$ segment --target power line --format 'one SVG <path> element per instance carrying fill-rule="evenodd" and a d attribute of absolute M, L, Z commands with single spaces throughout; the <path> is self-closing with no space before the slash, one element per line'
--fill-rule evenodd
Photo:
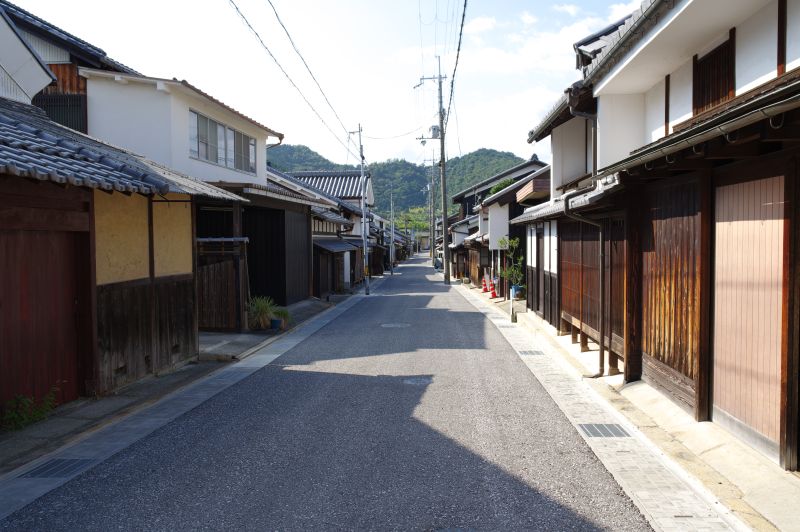
<path fill-rule="evenodd" d="M 456 58 L 452 76 L 451 76 L 450 99 L 449 97 L 448 109 L 446 114 L 444 123 L 445 129 L 449 120 L 450 110 L 453 100 L 455 77 L 460 55 L 463 34 L 463 30 L 467 5 L 468 0 L 464 0 L 464 5 L 462 13 L 461 26 L 460 26 L 457 50 Z"/>
<path fill-rule="evenodd" d="M 279 15 L 272 1 L 273 0 L 267 0 L 267 1 L 272 9 L 275 16 L 286 35 L 294 50 L 300 59 L 319 90 L 328 106 L 335 116 L 343 130 L 346 132 L 348 131 L 338 114 L 332 105 L 326 94 L 301 53 L 297 47 L 294 41 Z"/>
<path fill-rule="evenodd" d="M 235 10 L 244 23 L 257 39 L 262 47 L 270 57 L 286 78 L 299 94 L 312 111 L 339 143 L 349 152 L 357 158 L 359 157 L 351 152 L 349 146 L 340 139 L 324 119 L 289 75 L 265 43 L 259 34 L 250 23 L 249 21 L 236 4 L 234 0 L 228 0 L 230 4 Z"/>
<path fill-rule="evenodd" d="M 424 124 L 419 126 L 414 129 L 407 132 L 395 135 L 389 136 L 374 136 L 376 137 L 364 135 L 364 138 L 375 140 L 391 140 L 407 136 L 417 132 L 422 129 L 426 127 L 426 124 Z"/>

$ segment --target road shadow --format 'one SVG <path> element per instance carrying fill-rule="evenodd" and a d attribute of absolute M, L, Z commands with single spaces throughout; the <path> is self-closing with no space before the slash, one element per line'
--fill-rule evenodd
<path fill-rule="evenodd" d="M 525 437 L 525 442 L 476 431 L 473 419 L 441 417 L 435 402 L 422 400 L 436 379 L 433 375 L 369 376 L 294 371 L 271 365 L 98 466 L 18 512 L 0 524 L 1 530 L 218 529 L 411 529 L 641 530 L 649 528 L 623 495 L 602 498 L 597 494 L 619 492 L 609 474 L 587 457 L 578 436 L 545 424 L 532 431 L 526 426 L 513 431 L 513 438 Z M 559 460 L 576 467 L 557 468 Z"/>

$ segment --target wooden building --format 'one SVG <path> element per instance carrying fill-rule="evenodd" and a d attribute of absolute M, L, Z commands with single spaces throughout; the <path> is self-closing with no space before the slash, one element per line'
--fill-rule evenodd
<path fill-rule="evenodd" d="M 800 136 L 800 62 L 800 40 L 800 1 L 768 0 L 678 4 L 664 1 L 648 2 L 619 26 L 613 43 L 587 54 L 580 43 L 575 46 L 584 79 L 572 86 L 529 138 L 530 142 L 550 136 L 553 149 L 553 198 L 545 205 L 528 210 L 514 221 L 536 228 L 540 223 L 558 226 L 550 257 L 559 276 L 558 329 L 573 333 L 575 341 L 595 340 L 608 350 L 607 369 L 624 371 L 627 382 L 641 378 L 662 390 L 701 421 L 712 420 L 790 470 L 798 468 L 800 350 L 798 346 L 798 282 L 797 179 Z"/>

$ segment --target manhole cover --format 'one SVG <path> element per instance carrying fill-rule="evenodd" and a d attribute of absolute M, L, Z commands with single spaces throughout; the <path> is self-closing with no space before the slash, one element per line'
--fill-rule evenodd
<path fill-rule="evenodd" d="M 387 328 L 405 328 L 410 327 L 410 323 L 385 323 L 380 325 L 382 326 L 380 327 Z"/>
<path fill-rule="evenodd" d="M 411 377 L 402 379 L 404 384 L 418 386 L 426 386 L 432 383 L 432 377 Z"/>

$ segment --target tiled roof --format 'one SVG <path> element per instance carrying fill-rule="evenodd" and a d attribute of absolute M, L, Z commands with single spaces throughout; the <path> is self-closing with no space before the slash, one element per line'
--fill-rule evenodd
<path fill-rule="evenodd" d="M 207 196 L 236 201 L 241 198 L 174 171 L 122 149 L 111 146 L 51 121 L 39 107 L 0 98 L 0 173 L 111 191 L 146 194 L 160 194 L 175 192 Z"/>
<path fill-rule="evenodd" d="M 105 190 L 148 194 L 169 192 L 169 184 L 125 152 L 91 139 L 49 120 L 42 110 L 32 106 L 0 98 L 0 173 L 8 174 Z"/>
<path fill-rule="evenodd" d="M 335 224 L 353 226 L 353 222 L 328 209 L 320 207 L 312 207 L 312 216 Z"/>
<path fill-rule="evenodd" d="M 675 2 L 666 0 L 643 0 L 639 8 L 632 13 L 617 30 L 604 35 L 605 47 L 597 53 L 591 63 L 584 68 L 584 82 L 591 83 L 612 69 L 618 60 L 637 42 L 648 34 L 650 29 L 654 27 L 668 10 L 674 8 Z"/>
<path fill-rule="evenodd" d="M 302 172 L 292 172 L 289 174 L 302 182 L 328 194 L 339 198 L 346 199 L 361 198 L 360 182 L 361 176 L 360 171 L 340 171 L 336 172 L 320 171 L 306 171 Z M 369 179 L 370 173 L 365 173 L 366 178 Z"/>
<path fill-rule="evenodd" d="M 16 24 L 31 28 L 41 33 L 45 33 L 55 40 L 59 41 L 65 45 L 77 50 L 100 64 L 104 64 L 122 72 L 136 73 L 136 71 L 120 63 L 109 58 L 103 50 L 71 34 L 19 7 L 5 0 L 0 0 L 0 8 L 4 9 Z"/>
<path fill-rule="evenodd" d="M 267 172 L 268 179 L 273 176 L 291 183 L 300 188 L 303 188 L 321 196 L 337 204 L 342 209 L 356 214 L 361 216 L 361 209 L 353 206 L 353 205 L 343 201 L 342 199 L 326 192 L 304 181 L 284 172 L 280 171 L 268 165 Z"/>
<path fill-rule="evenodd" d="M 513 178 L 518 179 L 532 171 L 545 167 L 547 164 L 539 160 L 535 153 L 531 159 L 501 172 L 491 177 L 473 185 L 463 190 L 452 196 L 452 202 L 457 203 L 459 198 L 475 192 L 479 193 L 487 189 L 507 178 Z"/>

